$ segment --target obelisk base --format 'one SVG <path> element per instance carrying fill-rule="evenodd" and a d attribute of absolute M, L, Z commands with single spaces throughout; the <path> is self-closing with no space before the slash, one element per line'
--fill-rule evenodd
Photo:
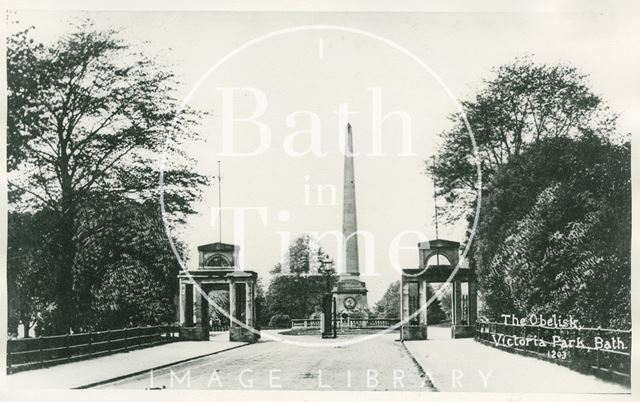
<path fill-rule="evenodd" d="M 332 291 L 336 300 L 336 307 L 338 319 L 351 318 L 369 318 L 369 311 L 367 299 L 367 295 L 368 291 L 364 282 L 360 281 L 358 275 L 342 276 Z"/>

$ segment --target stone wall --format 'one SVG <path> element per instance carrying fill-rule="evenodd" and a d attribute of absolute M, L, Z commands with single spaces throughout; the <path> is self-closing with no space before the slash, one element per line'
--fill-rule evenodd
<path fill-rule="evenodd" d="M 256 330 L 252 331 L 246 328 L 237 326 L 238 327 L 231 327 L 229 331 L 230 333 L 230 341 L 235 342 L 246 342 L 253 343 L 257 342 L 260 338 L 259 332 Z"/>
<path fill-rule="evenodd" d="M 412 340 L 427 340 L 427 325 L 404 325 L 402 331 L 402 335 L 403 341 Z"/>
<path fill-rule="evenodd" d="M 202 326 L 186 327 L 181 326 L 179 329 L 179 336 L 180 340 L 193 341 L 209 341 L 209 333 L 208 329 Z"/>
<path fill-rule="evenodd" d="M 476 327 L 475 325 L 461 325 L 457 324 L 451 326 L 452 338 L 471 338 L 475 337 Z"/>

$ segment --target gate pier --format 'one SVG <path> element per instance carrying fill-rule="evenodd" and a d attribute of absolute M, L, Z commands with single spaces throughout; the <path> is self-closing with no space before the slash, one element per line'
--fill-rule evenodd
<path fill-rule="evenodd" d="M 400 305 L 402 323 L 410 317 L 412 318 L 401 326 L 401 340 L 427 340 L 427 309 L 426 304 L 430 295 L 428 284 L 434 282 L 444 283 L 450 280 L 452 287 L 452 338 L 474 337 L 475 333 L 475 324 L 477 317 L 477 289 L 475 273 L 471 269 L 459 267 L 459 255 L 460 243 L 441 239 L 418 243 L 419 255 L 419 268 L 408 268 L 402 270 L 401 286 L 401 301 Z M 467 303 L 463 303 L 462 284 L 467 282 Z M 459 269 L 453 274 L 456 267 Z"/>
<path fill-rule="evenodd" d="M 180 284 L 180 338 L 186 340 L 209 340 L 210 320 L 209 310 L 210 306 L 206 296 L 211 291 L 219 289 L 228 289 L 229 299 L 229 309 L 228 314 L 231 318 L 229 323 L 230 341 L 235 342 L 256 342 L 259 338 L 259 333 L 256 329 L 255 295 L 257 278 L 257 272 L 241 270 L 236 264 L 239 250 L 238 246 L 218 242 L 199 246 L 199 263 L 197 268 L 182 272 L 178 276 Z"/>

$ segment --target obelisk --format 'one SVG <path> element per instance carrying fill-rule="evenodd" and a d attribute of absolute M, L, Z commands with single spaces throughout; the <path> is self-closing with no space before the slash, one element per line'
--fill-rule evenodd
<path fill-rule="evenodd" d="M 345 264 L 346 276 L 353 276 L 359 277 L 358 249 L 357 226 L 356 204 L 355 183 L 352 130 L 351 124 L 347 124 L 346 134 L 344 164 L 343 197 L 343 221 L 342 230 L 343 236 L 346 242 L 345 247 Z"/>
<path fill-rule="evenodd" d="M 338 281 L 334 290 L 337 310 L 340 314 L 364 316 L 368 315 L 367 293 L 366 284 L 359 279 L 359 269 L 357 223 L 355 181 L 352 126 L 348 123 L 346 129 L 345 143 L 343 193 L 343 220 L 342 229 L 344 245 L 343 256 L 343 262 L 344 272 L 340 273 Z"/>

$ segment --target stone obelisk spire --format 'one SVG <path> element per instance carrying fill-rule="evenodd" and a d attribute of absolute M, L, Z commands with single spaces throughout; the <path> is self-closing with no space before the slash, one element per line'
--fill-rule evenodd
<path fill-rule="evenodd" d="M 354 164 L 353 150 L 352 127 L 348 123 L 347 128 L 345 147 L 344 168 L 343 197 L 343 224 L 342 229 L 344 238 L 346 242 L 345 247 L 345 265 L 346 275 L 350 275 L 359 276 L 358 250 L 357 227 L 356 204 Z"/>
<path fill-rule="evenodd" d="M 351 316 L 364 318 L 368 317 L 367 289 L 365 283 L 359 280 L 358 240 L 357 231 L 356 202 L 352 126 L 348 124 L 346 129 L 344 167 L 343 218 L 343 224 L 342 228 L 345 241 L 343 255 L 344 271 L 340 273 L 340 277 L 333 291 L 338 313 L 342 316 Z"/>

